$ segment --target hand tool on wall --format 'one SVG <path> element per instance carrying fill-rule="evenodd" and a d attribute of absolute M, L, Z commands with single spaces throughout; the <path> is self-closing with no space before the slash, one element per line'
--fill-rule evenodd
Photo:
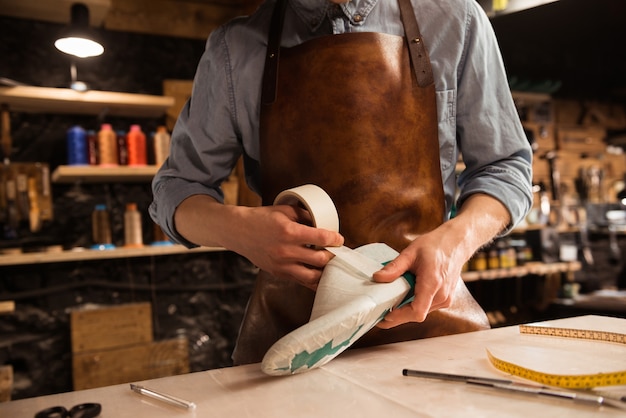
<path fill-rule="evenodd" d="M 548 196 L 545 184 L 541 181 L 538 185 L 539 193 L 539 223 L 542 225 L 548 225 L 550 220 L 551 205 L 549 196 Z"/>
<path fill-rule="evenodd" d="M 11 135 L 10 120 L 10 115 L 8 106 L 5 104 L 0 105 L 0 126 L 1 124 L 0 142 L 2 150 L 4 163 L 7 164 L 9 163 L 12 145 Z"/>
<path fill-rule="evenodd" d="M 550 176 L 551 196 L 552 200 L 558 202 L 560 199 L 560 173 L 557 168 L 556 163 L 557 155 L 555 151 L 548 151 L 543 157 L 548 163 L 550 172 Z"/>
<path fill-rule="evenodd" d="M 39 197 L 36 180 L 33 176 L 28 179 L 28 187 L 29 213 L 29 223 L 31 232 L 37 232 L 41 229 L 42 225 L 41 215 L 39 207 Z"/>
<path fill-rule="evenodd" d="M 578 225 L 581 243 L 583 258 L 587 265 L 594 265 L 594 259 L 591 250 L 588 233 L 588 226 L 587 213 L 585 207 L 578 207 L 577 210 Z"/>
<path fill-rule="evenodd" d="M 5 104 L 0 104 L 0 148 L 2 151 L 2 160 L 0 160 L 0 187 L 0 223 L 5 223 L 12 224 L 13 221 L 8 199 L 7 194 L 8 185 L 4 183 L 7 181 L 6 171 L 6 167 L 9 163 L 9 160 L 12 144 L 10 133 L 10 116 L 8 106 Z M 12 231 L 11 227 L 5 226 L 5 229 Z M 10 233 L 7 235 L 11 236 L 14 234 Z M 1 165 L 3 161 L 5 165 Z"/>
<path fill-rule="evenodd" d="M 541 157 L 548 162 L 550 174 L 550 187 L 551 191 L 550 202 L 548 226 L 556 227 L 562 222 L 562 214 L 559 206 L 560 200 L 560 173 L 557 167 L 556 160 L 558 157 L 556 151 L 549 151 Z"/>

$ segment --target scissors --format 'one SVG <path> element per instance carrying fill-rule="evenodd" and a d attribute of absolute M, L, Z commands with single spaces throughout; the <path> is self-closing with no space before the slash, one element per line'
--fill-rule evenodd
<path fill-rule="evenodd" d="M 39 412 L 35 416 L 35 418 L 91 418 L 98 417 L 100 414 L 102 409 L 100 403 L 83 403 L 73 407 L 68 411 L 64 406 L 57 406 L 48 408 Z"/>

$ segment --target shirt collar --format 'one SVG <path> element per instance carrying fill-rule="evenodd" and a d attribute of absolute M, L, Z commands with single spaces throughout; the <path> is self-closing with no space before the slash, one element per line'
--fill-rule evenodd
<path fill-rule="evenodd" d="M 317 30 L 322 23 L 324 19 L 329 13 L 332 7 L 336 5 L 327 0 L 289 0 L 295 11 L 307 25 L 313 31 Z M 350 0 L 352 1 L 340 5 L 343 12 L 352 24 L 359 25 L 364 23 L 367 17 L 378 1 L 379 0 Z"/>

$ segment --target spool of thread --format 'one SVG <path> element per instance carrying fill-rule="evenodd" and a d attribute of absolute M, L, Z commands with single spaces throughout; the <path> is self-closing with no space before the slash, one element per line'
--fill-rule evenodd
<path fill-rule="evenodd" d="M 147 165 L 147 158 L 146 137 L 139 125 L 131 125 L 131 126 L 126 138 L 128 151 L 128 165 L 142 166 Z"/>
<path fill-rule="evenodd" d="M 117 131 L 116 134 L 117 143 L 118 157 L 118 161 L 120 165 L 128 165 L 128 152 L 126 132 L 122 131 Z"/>
<path fill-rule="evenodd" d="M 81 126 L 72 126 L 67 132 L 67 165 L 87 165 L 89 162 L 87 136 L 86 132 Z"/>
<path fill-rule="evenodd" d="M 160 166 L 162 165 L 169 155 L 170 143 L 171 138 L 165 126 L 158 126 L 153 138 L 154 146 L 155 165 Z"/>
<path fill-rule="evenodd" d="M 126 206 L 126 210 L 124 214 L 124 223 L 125 245 L 127 247 L 143 247 L 142 225 L 141 214 L 137 209 L 137 205 L 134 203 L 128 203 Z"/>
<path fill-rule="evenodd" d="M 89 165 L 98 165 L 98 136 L 95 130 L 88 130 L 86 133 L 87 148 L 88 162 Z"/>
<path fill-rule="evenodd" d="M 102 204 L 96 205 L 92 214 L 92 237 L 94 244 L 92 248 L 97 249 L 109 249 L 114 248 L 112 241 L 112 235 L 110 219 L 110 215 L 106 205 Z"/>
<path fill-rule="evenodd" d="M 99 165 L 106 166 L 118 166 L 117 137 L 110 124 L 102 124 L 99 132 L 98 133 L 98 143 Z"/>

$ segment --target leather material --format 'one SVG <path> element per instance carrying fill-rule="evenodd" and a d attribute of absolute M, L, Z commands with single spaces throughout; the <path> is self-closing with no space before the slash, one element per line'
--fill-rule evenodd
<path fill-rule="evenodd" d="M 409 57 L 402 37 L 376 33 L 350 33 L 319 38 L 281 52 L 280 75 L 278 82 L 278 96 L 273 104 L 263 107 L 261 117 L 261 165 L 263 204 L 271 204 L 278 193 L 285 189 L 307 183 L 317 184 L 330 195 L 338 210 L 342 234 L 346 237 L 346 245 L 353 248 L 367 243 L 384 242 L 400 252 L 417 234 L 431 230 L 442 223 L 444 215 L 444 199 L 439 160 L 437 117 L 434 84 L 424 88 L 415 88 Z"/>
<path fill-rule="evenodd" d="M 281 50 L 276 82 L 276 98 L 263 105 L 261 113 L 261 163 L 263 204 L 270 205 L 280 191 L 311 182 L 323 188 L 336 205 L 346 246 L 353 247 L 382 241 L 399 252 L 419 235 L 432 230 L 443 222 L 445 206 L 439 159 L 437 112 L 434 84 L 419 87 L 405 38 L 381 33 L 349 33 L 318 38 L 295 47 Z M 261 272 L 250 300 L 233 357 L 235 364 L 259 362 L 269 347 L 278 339 L 309 320 L 315 292 L 294 283 L 277 279 L 265 272 Z M 411 323 L 389 330 L 374 329 L 355 344 L 362 346 L 470 331 L 489 327 L 485 314 L 460 280 L 451 308 L 431 313 L 423 323 Z"/>

